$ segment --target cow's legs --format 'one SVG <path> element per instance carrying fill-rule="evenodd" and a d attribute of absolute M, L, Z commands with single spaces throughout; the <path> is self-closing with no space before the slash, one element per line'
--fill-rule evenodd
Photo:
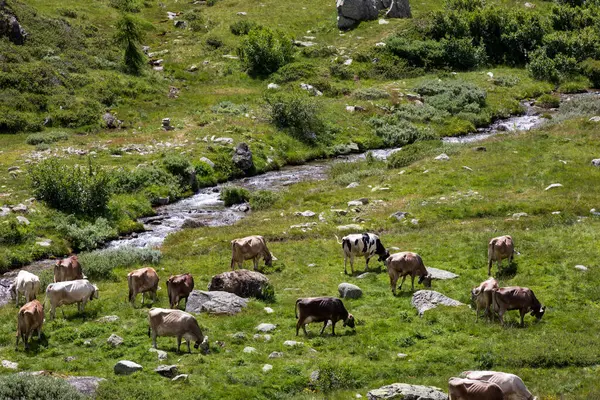
<path fill-rule="evenodd" d="M 344 272 L 347 276 L 347 259 L 348 257 L 345 253 L 344 258 Z"/>
<path fill-rule="evenodd" d="M 189 353 L 191 354 L 190 342 L 191 341 L 186 338 L 185 341 L 186 339 L 186 341 L 188 352 Z"/>
<path fill-rule="evenodd" d="M 233 257 L 232 256 L 231 265 L 231 269 L 232 271 L 235 270 L 235 261 Z"/>
<path fill-rule="evenodd" d="M 157 349 L 157 335 L 156 331 L 152 330 L 151 334 L 153 347 L 156 349 Z"/>
<path fill-rule="evenodd" d="M 180 347 L 182 339 L 182 337 L 181 336 L 177 336 L 177 352 L 179 355 L 180 351 Z"/>
<path fill-rule="evenodd" d="M 501 309 L 499 310 L 498 311 L 498 316 L 502 326 L 504 326 L 505 325 L 503 317 L 505 311 Z"/>
<path fill-rule="evenodd" d="M 354 275 L 353 262 L 354 264 L 354 255 L 352 254 L 351 253 L 350 258 L 351 274 Z"/>
<path fill-rule="evenodd" d="M 413 275 L 411 275 L 411 289 L 414 293 L 414 282 L 415 276 Z"/>
<path fill-rule="evenodd" d="M 305 335 L 308 336 L 308 333 L 306 329 L 306 325 L 307 325 L 306 323 L 302 323 L 302 328 Z"/>
<path fill-rule="evenodd" d="M 327 321 L 328 323 L 327 319 L 325 322 L 324 320 L 324 324 L 320 332 L 320 336 L 321 335 L 323 334 L 325 329 L 327 325 Z"/>
<path fill-rule="evenodd" d="M 20 331 L 18 331 L 16 335 L 16 341 L 15 348 L 19 347 L 18 346 L 20 335 Z"/>
<path fill-rule="evenodd" d="M 368 266 L 370 258 L 369 256 L 365 256 L 366 260 L 366 263 L 365 272 L 369 271 L 368 270 Z"/>
<path fill-rule="evenodd" d="M 404 275 L 401 283 L 398 288 L 398 290 L 402 291 L 401 290 L 406 278 L 406 275 Z"/>
<path fill-rule="evenodd" d="M 524 316 L 526 315 L 527 311 L 526 309 L 520 309 L 520 326 L 523 327 L 524 325 Z"/>
<path fill-rule="evenodd" d="M 492 257 L 489 257 L 488 262 L 488 276 L 491 276 L 492 261 Z"/>
<path fill-rule="evenodd" d="M 393 295 L 395 296 L 396 294 L 396 286 L 398 278 L 397 274 L 393 273 L 394 274 L 390 274 L 390 283 Z"/>
<path fill-rule="evenodd" d="M 41 332 L 41 327 L 37 329 L 38 341 L 41 340 L 41 336 L 42 330 Z"/>
<path fill-rule="evenodd" d="M 332 321 L 332 336 L 335 336 L 335 326 L 337 322 L 338 321 L 333 322 L 335 321 Z"/>
<path fill-rule="evenodd" d="M 157 288 L 156 286 L 152 292 L 152 297 L 153 303 L 157 301 Z"/>
<path fill-rule="evenodd" d="M 55 307 L 52 305 L 51 304 L 50 318 L 52 321 L 55 317 Z"/>
<path fill-rule="evenodd" d="M 253 258 L 253 261 L 254 271 L 258 271 L 258 267 L 259 257 L 257 256 Z"/>

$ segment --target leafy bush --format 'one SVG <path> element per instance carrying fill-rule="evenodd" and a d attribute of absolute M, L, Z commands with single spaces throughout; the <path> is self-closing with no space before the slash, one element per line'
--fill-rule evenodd
<path fill-rule="evenodd" d="M 231 33 L 237 36 L 247 35 L 251 30 L 257 28 L 258 24 L 255 22 L 249 21 L 245 19 L 238 21 L 230 25 L 230 29 Z"/>
<path fill-rule="evenodd" d="M 290 82 L 311 77 L 315 75 L 315 69 L 314 65 L 308 63 L 302 62 L 297 62 L 288 64 L 280 68 L 277 73 L 273 76 L 275 82 L 282 83 Z"/>
<path fill-rule="evenodd" d="M 120 169 L 112 171 L 110 177 L 111 185 L 115 193 L 131 193 L 141 191 L 154 187 L 158 187 L 163 188 L 166 192 L 164 195 L 174 199 L 181 196 L 181 190 L 178 179 L 163 169 L 155 166 L 141 167 L 132 170 Z M 148 197 L 153 200 L 152 196 Z"/>
<path fill-rule="evenodd" d="M 205 29 L 204 19 L 201 13 L 200 9 L 190 9 L 183 13 L 182 19 L 186 21 L 191 31 L 197 32 L 201 31 Z"/>
<path fill-rule="evenodd" d="M 8 109 L 1 108 L 0 111 L 0 132 L 3 133 L 32 132 L 36 132 L 41 131 L 43 127 L 42 124 L 43 118 L 39 117 L 32 113 L 26 112 L 18 112 Z"/>
<path fill-rule="evenodd" d="M 111 194 L 111 188 L 109 184 L 109 178 L 102 168 L 93 165 L 90 160 L 87 167 L 65 165 L 63 161 L 52 158 L 43 161 L 31 167 L 29 171 L 33 193 L 36 199 L 44 201 L 51 207 L 64 212 L 90 216 L 100 215 L 105 212 Z"/>
<path fill-rule="evenodd" d="M 25 399 L 48 400 L 62 399 L 67 400 L 84 400 L 86 397 L 78 392 L 78 391 L 63 379 L 50 377 L 13 374 L 0 376 L 0 399 Z"/>
<path fill-rule="evenodd" d="M 277 193 L 272 191 L 266 190 L 258 190 L 260 191 L 253 192 L 250 196 L 250 205 L 253 210 L 264 210 L 270 208 L 281 196 Z"/>
<path fill-rule="evenodd" d="M 361 89 L 357 89 L 352 92 L 352 96 L 362 100 L 374 100 L 378 99 L 389 98 L 390 96 L 388 92 L 382 89 L 377 88 L 373 87 Z"/>
<path fill-rule="evenodd" d="M 537 99 L 536 104 L 537 105 L 544 108 L 557 108 L 560 104 L 560 97 L 558 96 L 553 95 L 549 94 L 543 94 Z"/>
<path fill-rule="evenodd" d="M 444 110 L 440 110 L 428 104 L 418 105 L 411 103 L 405 103 L 397 106 L 394 110 L 393 116 L 399 120 L 403 119 L 414 122 L 428 122 L 441 123 L 450 116 L 450 113 Z"/>
<path fill-rule="evenodd" d="M 593 95 L 583 96 L 574 98 L 570 101 L 563 103 L 560 107 L 557 113 L 553 116 L 552 121 L 555 123 L 575 118 L 590 117 L 600 114 L 600 98 Z"/>
<path fill-rule="evenodd" d="M 187 158 L 177 154 L 172 154 L 165 157 L 162 161 L 164 167 L 167 172 L 179 179 L 179 185 L 183 190 L 190 189 L 195 192 L 198 189 L 195 174 L 195 168 L 191 164 Z"/>
<path fill-rule="evenodd" d="M 36 145 L 44 143 L 44 144 L 48 144 L 63 140 L 67 140 L 69 136 L 64 132 L 53 132 L 51 133 L 45 133 L 35 134 L 29 135 L 26 139 L 26 143 L 32 145 Z"/>
<path fill-rule="evenodd" d="M 235 115 L 240 115 L 248 112 L 248 106 L 244 104 L 236 104 L 230 101 L 222 101 L 216 105 L 210 108 L 215 113 Z"/>
<path fill-rule="evenodd" d="M 63 234 L 71 243 L 75 251 L 88 251 L 93 250 L 104 244 L 108 240 L 118 238 L 117 232 L 105 218 L 97 218 L 94 223 L 90 223 L 78 220 L 72 215 L 62 219 L 57 225 L 57 230 Z"/>
<path fill-rule="evenodd" d="M 580 64 L 580 68 L 583 74 L 589 79 L 591 83 L 594 88 L 600 88 L 600 61 L 593 59 L 587 59 Z"/>
<path fill-rule="evenodd" d="M 220 196 L 221 199 L 224 203 L 227 208 L 233 205 L 242 203 L 247 202 L 250 198 L 250 192 L 244 188 L 232 186 L 225 186 L 222 190 Z"/>
<path fill-rule="evenodd" d="M 392 121 L 388 121 L 391 123 L 376 119 L 372 119 L 371 121 L 374 126 L 375 124 L 375 132 L 382 140 L 385 147 L 394 147 L 401 146 L 415 142 L 419 140 L 428 140 L 434 137 L 433 133 L 429 130 L 425 128 L 420 128 L 409 122 L 404 120 Z"/>
<path fill-rule="evenodd" d="M 251 30 L 244 39 L 239 50 L 241 60 L 244 67 L 250 75 L 268 75 L 276 71 L 283 66 L 291 62 L 293 58 L 294 49 L 291 39 L 281 32 L 277 31 L 275 32 L 267 28 L 260 27 Z"/>
<path fill-rule="evenodd" d="M 158 264 L 161 257 L 161 252 L 157 250 L 145 248 L 125 247 L 114 249 L 104 249 L 80 254 L 79 259 L 85 274 L 90 278 L 95 279 L 112 279 L 114 276 L 112 271 L 117 267 L 121 267 L 125 268 L 141 264 Z"/>
<path fill-rule="evenodd" d="M 416 88 L 416 92 L 425 97 L 425 102 L 430 105 L 439 110 L 444 110 L 452 114 L 456 114 L 460 112 L 478 113 L 486 104 L 486 91 L 470 83 L 461 81 L 429 81 L 422 84 Z"/>
<path fill-rule="evenodd" d="M 127 12 L 131 12 L 136 13 L 140 11 L 143 5 L 141 0 L 110 0 L 110 5 L 115 8 L 122 11 Z"/>
<path fill-rule="evenodd" d="M 144 36 L 142 28 L 142 23 L 140 20 L 129 14 L 124 14 L 118 22 L 116 26 L 115 41 L 119 44 L 124 47 L 124 64 L 127 72 L 134 74 L 139 74 L 142 70 L 145 64 L 145 56 L 140 47 L 140 44 L 143 40 Z"/>
<path fill-rule="evenodd" d="M 224 44 L 224 43 L 220 38 L 213 36 L 211 36 L 206 39 L 206 44 L 210 47 L 214 49 L 218 49 L 222 47 Z"/>
<path fill-rule="evenodd" d="M 319 366 L 318 373 L 318 378 L 313 383 L 316 389 L 323 393 L 328 393 L 336 390 L 351 389 L 362 386 L 358 375 L 350 366 L 346 365 L 335 364 L 327 363 Z"/>
<path fill-rule="evenodd" d="M 27 225 L 20 224 L 16 218 L 11 218 L 5 221 L 0 220 L 0 244 L 5 245 L 14 245 L 19 244 L 25 242 L 32 237 L 32 232 L 28 229 Z"/>
<path fill-rule="evenodd" d="M 545 48 L 539 48 L 530 54 L 530 61 L 526 68 L 534 79 L 556 83 L 561 79 L 555 63 L 546 53 Z"/>
<path fill-rule="evenodd" d="M 392 153 L 387 160 L 387 166 L 391 169 L 405 167 L 425 157 L 443 144 L 439 141 L 421 141 L 402 148 L 402 150 Z"/>
<path fill-rule="evenodd" d="M 303 93 L 294 92 L 290 94 L 280 93 L 267 98 L 270 109 L 271 122 L 278 128 L 285 130 L 292 136 L 301 141 L 308 143 L 313 143 L 319 140 L 325 134 L 325 126 L 319 115 L 319 106 L 316 100 Z"/>

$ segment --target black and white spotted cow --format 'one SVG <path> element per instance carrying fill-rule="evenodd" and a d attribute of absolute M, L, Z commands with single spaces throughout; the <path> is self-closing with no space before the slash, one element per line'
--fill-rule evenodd
<path fill-rule="evenodd" d="M 379 261 L 383 262 L 390 256 L 389 251 L 385 249 L 378 236 L 370 233 L 364 233 L 362 234 L 351 234 L 343 237 L 341 241 L 336 235 L 336 238 L 339 244 L 341 244 L 344 251 L 344 271 L 347 275 L 347 259 L 350 258 L 351 273 L 354 274 L 353 264 L 355 256 L 364 256 L 366 261 L 365 271 L 368 270 L 369 259 L 375 255 L 379 256 Z"/>

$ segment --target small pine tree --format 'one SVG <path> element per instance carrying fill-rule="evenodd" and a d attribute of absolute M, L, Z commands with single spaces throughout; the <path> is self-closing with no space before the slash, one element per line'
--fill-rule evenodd
<path fill-rule="evenodd" d="M 143 39 L 144 36 L 141 22 L 135 17 L 129 14 L 123 14 L 116 27 L 115 41 L 124 47 L 124 65 L 128 72 L 134 74 L 139 74 L 142 70 L 145 63 L 145 57 L 140 47 L 140 43 Z"/>

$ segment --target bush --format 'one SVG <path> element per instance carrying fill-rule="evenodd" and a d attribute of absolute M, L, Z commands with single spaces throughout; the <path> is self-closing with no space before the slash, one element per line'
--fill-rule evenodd
<path fill-rule="evenodd" d="M 230 101 L 222 101 L 211 108 L 212 112 L 217 113 L 224 114 L 237 115 L 241 115 L 245 113 L 249 110 L 248 106 L 244 104 L 236 104 Z"/>
<path fill-rule="evenodd" d="M 115 41 L 119 44 L 124 47 L 124 64 L 127 72 L 134 74 L 139 74 L 142 70 L 145 64 L 145 56 L 140 47 L 140 43 L 143 41 L 144 35 L 142 28 L 142 22 L 133 16 L 125 13 L 118 22 L 116 26 Z"/>
<path fill-rule="evenodd" d="M 206 44 L 210 47 L 214 49 L 218 49 L 222 47 L 224 45 L 223 41 L 220 38 L 213 36 L 206 38 Z"/>
<path fill-rule="evenodd" d="M 545 48 L 539 48 L 530 54 L 530 61 L 526 68 L 534 79 L 556 83 L 560 80 L 560 75 L 556 67 L 554 60 L 547 56 Z"/>
<path fill-rule="evenodd" d="M 560 97 L 558 96 L 553 95 L 549 94 L 543 94 L 537 99 L 536 104 L 537 105 L 544 108 L 555 108 L 559 107 L 560 103 Z"/>
<path fill-rule="evenodd" d="M 131 12 L 136 13 L 140 11 L 143 5 L 141 0 L 110 0 L 110 5 L 115 8 L 122 11 L 127 12 Z"/>
<path fill-rule="evenodd" d="M 44 144 L 48 144 L 63 140 L 67 140 L 69 136 L 64 132 L 53 132 L 51 133 L 45 133 L 35 134 L 29 135 L 26 139 L 26 143 L 32 145 Z"/>
<path fill-rule="evenodd" d="M 48 400 L 62 399 L 67 400 L 84 400 L 86 397 L 78 392 L 78 391 L 63 379 L 50 377 L 14 374 L 6 375 L 0 377 L 0 399 L 25 399 Z"/>
<path fill-rule="evenodd" d="M 325 132 L 324 124 L 319 115 L 319 106 L 316 100 L 303 93 L 294 92 L 290 94 L 279 93 L 266 99 L 270 107 L 270 113 L 271 121 L 277 128 L 285 130 L 293 137 L 304 142 L 313 144 L 321 138 Z"/>
<path fill-rule="evenodd" d="M 251 30 L 260 27 L 257 23 L 243 19 L 243 20 L 238 21 L 230 25 L 230 29 L 231 33 L 237 36 L 247 35 Z"/>
<path fill-rule="evenodd" d="M 43 127 L 42 124 L 43 118 L 39 117 L 32 113 L 26 112 L 18 112 L 8 109 L 0 108 L 0 133 L 36 132 L 41 131 Z"/>
<path fill-rule="evenodd" d="M 224 203 L 227 208 L 233 205 L 242 203 L 247 202 L 250 198 L 250 192 L 244 188 L 232 186 L 224 186 L 221 192 L 220 198 Z"/>
<path fill-rule="evenodd" d="M 95 279 L 114 279 L 113 270 L 118 267 L 127 268 L 135 265 L 148 264 L 158 264 L 161 257 L 161 252 L 155 249 L 128 247 L 123 247 L 115 249 L 104 249 L 80 254 L 79 259 L 85 274 L 90 278 Z"/>
<path fill-rule="evenodd" d="M 281 196 L 277 193 L 272 191 L 266 190 L 258 190 L 260 191 L 253 192 L 250 196 L 250 205 L 253 210 L 264 210 L 270 208 Z"/>
<path fill-rule="evenodd" d="M 105 244 L 106 240 L 118 238 L 118 233 L 105 218 L 97 218 L 93 223 L 89 223 L 77 220 L 73 215 L 63 218 L 57 225 L 57 230 L 63 234 L 71 243 L 75 251 L 88 251 L 93 250 Z"/>
<path fill-rule="evenodd" d="M 439 141 L 422 141 L 403 147 L 402 150 L 392 153 L 387 160 L 387 165 L 389 169 L 399 168 L 403 168 L 423 158 L 429 154 L 434 150 L 443 144 Z"/>
<path fill-rule="evenodd" d="M 111 186 L 115 193 L 132 193 L 140 191 L 146 192 L 148 198 L 154 203 L 158 197 L 168 196 L 173 199 L 179 198 L 182 195 L 179 180 L 174 176 L 163 169 L 153 166 L 148 167 L 140 167 L 133 170 L 120 169 L 112 171 L 110 176 Z M 156 190 L 151 188 L 161 188 Z"/>
<path fill-rule="evenodd" d="M 162 161 L 165 170 L 172 175 L 178 178 L 180 187 L 184 190 L 189 189 L 195 192 L 198 188 L 195 178 L 195 168 L 191 164 L 187 158 L 177 154 L 172 154 L 165 157 Z"/>
<path fill-rule="evenodd" d="M 199 9 L 191 9 L 183 13 L 182 19 L 186 21 L 190 29 L 195 32 L 201 31 L 205 29 L 204 19 Z"/>
<path fill-rule="evenodd" d="M 257 76 L 268 75 L 276 71 L 283 66 L 291 62 L 293 58 L 294 49 L 291 39 L 281 32 L 277 31 L 275 32 L 267 28 L 259 27 L 251 30 L 243 41 L 239 50 L 241 61 L 248 74 Z"/>
<path fill-rule="evenodd" d="M 109 178 L 102 168 L 93 165 L 90 160 L 87 167 L 65 165 L 63 161 L 52 158 L 43 161 L 31 167 L 29 171 L 33 193 L 36 199 L 44 201 L 51 207 L 64 212 L 90 216 L 102 215 L 106 210 L 108 202 L 112 193 L 109 183 Z"/>
<path fill-rule="evenodd" d="M 32 231 L 31 233 L 27 226 L 28 225 L 20 224 L 16 218 L 11 218 L 4 221 L 0 220 L 0 244 L 5 245 L 14 245 L 19 244 L 25 242 L 32 237 Z"/>
<path fill-rule="evenodd" d="M 303 62 L 297 62 L 288 64 L 280 68 L 273 78 L 275 82 L 279 83 L 283 83 L 290 82 L 302 79 L 306 79 L 311 77 L 315 75 L 315 67 L 311 64 Z"/>
<path fill-rule="evenodd" d="M 318 377 L 313 384 L 317 390 L 323 393 L 328 393 L 337 390 L 344 390 L 353 389 L 361 386 L 361 382 L 356 372 L 350 367 L 352 366 L 327 363 L 319 366 L 318 373 Z"/>
<path fill-rule="evenodd" d="M 465 11 L 470 12 L 483 8 L 485 6 L 485 2 L 482 0 L 445 0 L 445 8 L 449 10 Z"/>
<path fill-rule="evenodd" d="M 594 88 L 600 88 L 600 61 L 593 59 L 587 59 L 579 65 L 582 72 L 590 81 Z"/>
<path fill-rule="evenodd" d="M 433 133 L 429 129 L 419 128 L 408 121 L 400 120 L 392 124 L 385 123 L 381 124 L 376 122 L 375 132 L 382 140 L 385 147 L 395 147 L 402 146 L 421 140 L 428 140 L 434 137 Z"/>
<path fill-rule="evenodd" d="M 456 114 L 462 112 L 478 113 L 486 104 L 486 91 L 470 83 L 461 81 L 429 81 L 422 84 L 416 88 L 416 92 L 425 97 L 426 103 L 440 110 L 446 111 L 452 114 Z"/>
<path fill-rule="evenodd" d="M 352 92 L 352 96 L 358 99 L 365 100 L 372 100 L 388 98 L 390 97 L 389 93 L 385 90 L 373 87 L 361 89 L 357 89 Z"/>

